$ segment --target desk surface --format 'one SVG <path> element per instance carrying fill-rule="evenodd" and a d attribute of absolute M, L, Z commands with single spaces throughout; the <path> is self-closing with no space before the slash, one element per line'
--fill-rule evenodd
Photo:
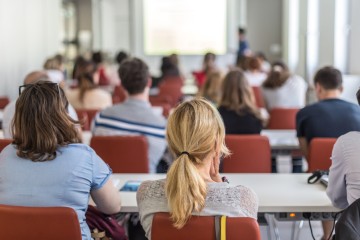
<path fill-rule="evenodd" d="M 261 131 L 261 135 L 267 136 L 269 139 L 271 147 L 274 150 L 295 150 L 299 149 L 299 145 L 298 140 L 296 134 L 296 130 L 273 130 L 265 129 Z"/>
<path fill-rule="evenodd" d="M 284 212 L 336 212 L 340 210 L 332 206 L 331 202 L 327 196 L 325 191 L 325 187 L 319 183 L 313 184 L 311 185 L 307 183 L 307 178 L 310 174 L 226 174 L 226 175 L 232 185 L 242 185 L 250 187 L 257 193 L 259 200 L 259 212 L 269 213 Z M 155 180 L 165 178 L 165 174 L 113 174 L 113 180 L 119 190 L 127 180 Z M 136 193 L 134 192 L 120 192 L 122 203 L 122 212 L 137 212 Z"/>

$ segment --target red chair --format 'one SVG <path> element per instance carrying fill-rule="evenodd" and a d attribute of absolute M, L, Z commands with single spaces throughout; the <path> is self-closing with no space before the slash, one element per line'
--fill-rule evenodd
<path fill-rule="evenodd" d="M 166 96 L 166 97 L 171 99 L 171 105 L 172 107 L 176 106 L 178 102 L 179 102 L 183 95 L 182 92 L 182 82 L 174 80 L 165 80 L 159 84 L 159 96 Z"/>
<path fill-rule="evenodd" d="M 10 102 L 9 98 L 7 97 L 0 97 L 0 109 L 4 109 Z"/>
<path fill-rule="evenodd" d="M 296 115 L 299 110 L 300 109 L 294 108 L 275 108 L 270 111 L 270 117 L 269 122 L 267 128 L 270 129 L 296 129 Z"/>
<path fill-rule="evenodd" d="M 12 143 L 13 140 L 11 139 L 0 139 L 0 152 L 7 146 Z"/>
<path fill-rule="evenodd" d="M 216 240 L 215 223 L 215 217 L 211 216 L 192 216 L 183 228 L 179 229 L 173 228 L 172 222 L 168 213 L 155 213 L 152 223 L 151 238 L 153 240 L 181 240 L 185 239 L 208 240 Z M 234 218 L 226 217 L 226 240 L 261 240 L 259 225 L 255 219 L 246 217 L 238 217 Z"/>
<path fill-rule="evenodd" d="M 159 103 L 155 104 L 152 104 L 152 106 L 157 107 L 161 107 L 163 111 L 162 114 L 165 118 L 169 118 L 168 117 L 170 113 L 171 107 L 171 105 L 167 103 Z"/>
<path fill-rule="evenodd" d="M 269 140 L 266 136 L 256 135 L 226 135 L 225 140 L 226 146 L 228 147 L 232 154 L 228 157 L 223 160 L 223 173 L 271 173 L 271 152 Z"/>
<path fill-rule="evenodd" d="M 329 170 L 329 169 L 331 165 L 331 161 L 330 159 L 332 154 L 332 150 L 335 143 L 336 142 L 336 138 L 313 138 L 310 143 L 309 150 L 308 159 L 308 172 L 312 172 L 316 170 Z"/>
<path fill-rule="evenodd" d="M 145 136 L 93 136 L 90 141 L 90 145 L 96 152 L 112 169 L 114 173 L 148 173 L 149 171 L 148 148 L 148 144 Z"/>
<path fill-rule="evenodd" d="M 28 207 L 14 206 L 0 205 L 0 224 L 1 228 L 0 235 L 0 239 L 16 239 L 37 240 L 41 239 L 62 240 L 67 239 L 76 240 L 80 240 L 82 239 L 79 221 L 76 213 L 72 208 L 62 207 Z"/>
<path fill-rule="evenodd" d="M 91 125 L 91 124 L 93 120 L 96 115 L 100 110 L 96 109 L 76 109 L 76 112 L 80 121 L 82 125 L 82 130 L 86 131 L 90 131 Z"/>
<path fill-rule="evenodd" d="M 257 107 L 261 108 L 265 108 L 265 104 L 262 94 L 261 88 L 257 86 L 252 86 L 252 89 L 254 94 L 255 100 Z"/>

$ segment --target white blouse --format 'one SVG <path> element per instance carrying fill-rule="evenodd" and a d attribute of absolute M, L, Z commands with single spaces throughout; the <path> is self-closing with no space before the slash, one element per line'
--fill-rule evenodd
<path fill-rule="evenodd" d="M 307 84 L 304 79 L 299 76 L 294 75 L 289 78 L 286 81 L 283 85 L 277 88 L 266 88 L 262 87 L 262 91 L 264 99 L 267 109 L 271 110 L 273 108 L 301 108 L 305 106 L 305 100 L 307 88 Z"/>

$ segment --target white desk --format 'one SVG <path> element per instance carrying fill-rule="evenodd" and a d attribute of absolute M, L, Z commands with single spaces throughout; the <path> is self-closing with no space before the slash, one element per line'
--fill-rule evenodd
<path fill-rule="evenodd" d="M 226 174 L 231 184 L 238 185 L 244 185 L 250 187 L 257 193 L 259 200 L 259 213 L 266 213 L 291 212 L 336 212 L 340 210 L 332 206 L 331 202 L 327 196 L 325 191 L 325 187 L 319 183 L 313 184 L 308 184 L 307 181 L 308 174 Z M 165 178 L 165 174 L 113 174 L 113 179 L 116 185 L 120 189 L 127 180 L 153 180 Z M 122 212 L 137 212 L 136 193 L 134 192 L 120 192 L 122 203 Z"/>
<path fill-rule="evenodd" d="M 270 144 L 272 150 L 295 150 L 299 149 L 299 145 L 298 140 L 296 134 L 296 130 L 270 130 L 266 129 L 261 131 L 261 135 L 266 136 L 269 138 Z"/>

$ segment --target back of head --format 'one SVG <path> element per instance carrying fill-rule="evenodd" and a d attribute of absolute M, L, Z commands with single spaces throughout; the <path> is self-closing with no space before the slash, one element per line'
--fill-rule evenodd
<path fill-rule="evenodd" d="M 128 54 L 126 52 L 122 51 L 120 51 L 116 56 L 116 58 L 115 59 L 118 64 L 120 64 L 125 60 L 128 58 Z"/>
<path fill-rule="evenodd" d="M 172 62 L 170 57 L 163 57 L 162 59 L 161 68 L 162 78 L 167 77 L 175 76 L 179 76 L 180 75 L 179 72 L 178 67 Z"/>
<path fill-rule="evenodd" d="M 29 159 L 33 161 L 45 161 L 55 159 L 58 146 L 63 146 L 72 143 L 79 142 L 78 134 L 74 124 L 77 122 L 70 118 L 67 112 L 66 108 L 68 104 L 67 100 L 63 91 L 58 85 L 49 81 L 40 80 L 35 83 L 25 85 L 20 87 L 21 92 L 16 104 L 16 109 L 13 121 L 13 125 L 12 129 L 13 133 L 14 143 L 17 147 L 17 155 L 22 158 Z"/>
<path fill-rule="evenodd" d="M 238 33 L 241 34 L 246 34 L 246 30 L 243 28 L 239 27 L 238 29 Z"/>
<path fill-rule="evenodd" d="M 211 101 L 216 104 L 218 104 L 219 103 L 222 92 L 222 83 L 223 77 L 220 71 L 213 71 L 208 74 L 207 74 L 205 83 L 201 89 L 199 95 Z"/>
<path fill-rule="evenodd" d="M 102 63 L 103 59 L 102 52 L 100 51 L 95 51 L 97 52 L 93 52 L 91 60 L 96 64 L 98 64 Z"/>
<path fill-rule="evenodd" d="M 207 191 L 206 183 L 197 170 L 196 166 L 204 164 L 203 160 L 215 151 L 217 144 L 220 144 L 220 153 L 227 155 L 229 151 L 224 144 L 225 132 L 223 123 L 221 117 L 212 104 L 202 99 L 196 99 L 180 104 L 169 117 L 168 122 L 166 135 L 170 150 L 176 157 L 176 159 L 168 171 L 166 185 L 166 193 L 171 214 L 172 219 L 175 227 L 180 228 L 185 224 L 193 211 L 201 211 L 205 205 L 205 199 Z"/>
<path fill-rule="evenodd" d="M 263 86 L 265 88 L 271 88 L 269 89 L 277 88 L 281 86 L 287 81 L 290 76 L 291 75 L 287 66 L 284 62 L 278 61 L 279 62 L 275 62 L 272 64 L 271 71 L 268 76 L 266 80 L 264 81 Z"/>
<path fill-rule="evenodd" d="M 318 84 L 324 88 L 326 90 L 333 90 L 340 89 L 342 86 L 342 76 L 341 72 L 337 69 L 333 67 L 329 66 L 320 69 L 315 75 L 314 80 L 314 84 Z"/>
<path fill-rule="evenodd" d="M 94 63 L 91 61 L 84 61 L 79 63 L 76 74 L 76 78 L 78 82 L 78 86 L 80 91 L 79 94 L 79 98 L 81 102 L 83 102 L 85 95 L 85 93 L 89 90 L 96 88 L 96 84 L 94 82 L 94 75 L 96 71 L 96 67 Z"/>
<path fill-rule="evenodd" d="M 24 84 L 31 84 L 36 82 L 40 80 L 49 80 L 49 78 L 46 71 L 33 71 L 26 75 L 24 79 Z"/>
<path fill-rule="evenodd" d="M 245 109 L 249 110 L 250 109 L 255 108 L 255 99 L 251 88 L 244 74 L 241 70 L 237 69 L 233 69 L 226 75 L 223 84 L 223 90 L 222 97 L 220 105 L 227 108 L 227 109 L 232 110 L 237 112 Z"/>
<path fill-rule="evenodd" d="M 120 65 L 118 72 L 119 76 L 121 80 L 121 84 L 130 95 L 134 95 L 136 94 L 143 93 L 145 89 L 148 84 L 149 78 L 150 78 L 149 69 L 145 62 L 144 63 L 141 59 L 135 58 L 131 58 L 126 60 Z"/>
<path fill-rule="evenodd" d="M 251 57 L 249 60 L 248 65 L 248 69 L 251 71 L 260 71 L 261 69 L 261 63 L 259 59 L 260 58 L 255 57 Z"/>
<path fill-rule="evenodd" d="M 58 60 L 54 57 L 52 58 L 50 58 L 45 61 L 43 68 L 46 70 L 61 70 L 61 65 Z"/>

